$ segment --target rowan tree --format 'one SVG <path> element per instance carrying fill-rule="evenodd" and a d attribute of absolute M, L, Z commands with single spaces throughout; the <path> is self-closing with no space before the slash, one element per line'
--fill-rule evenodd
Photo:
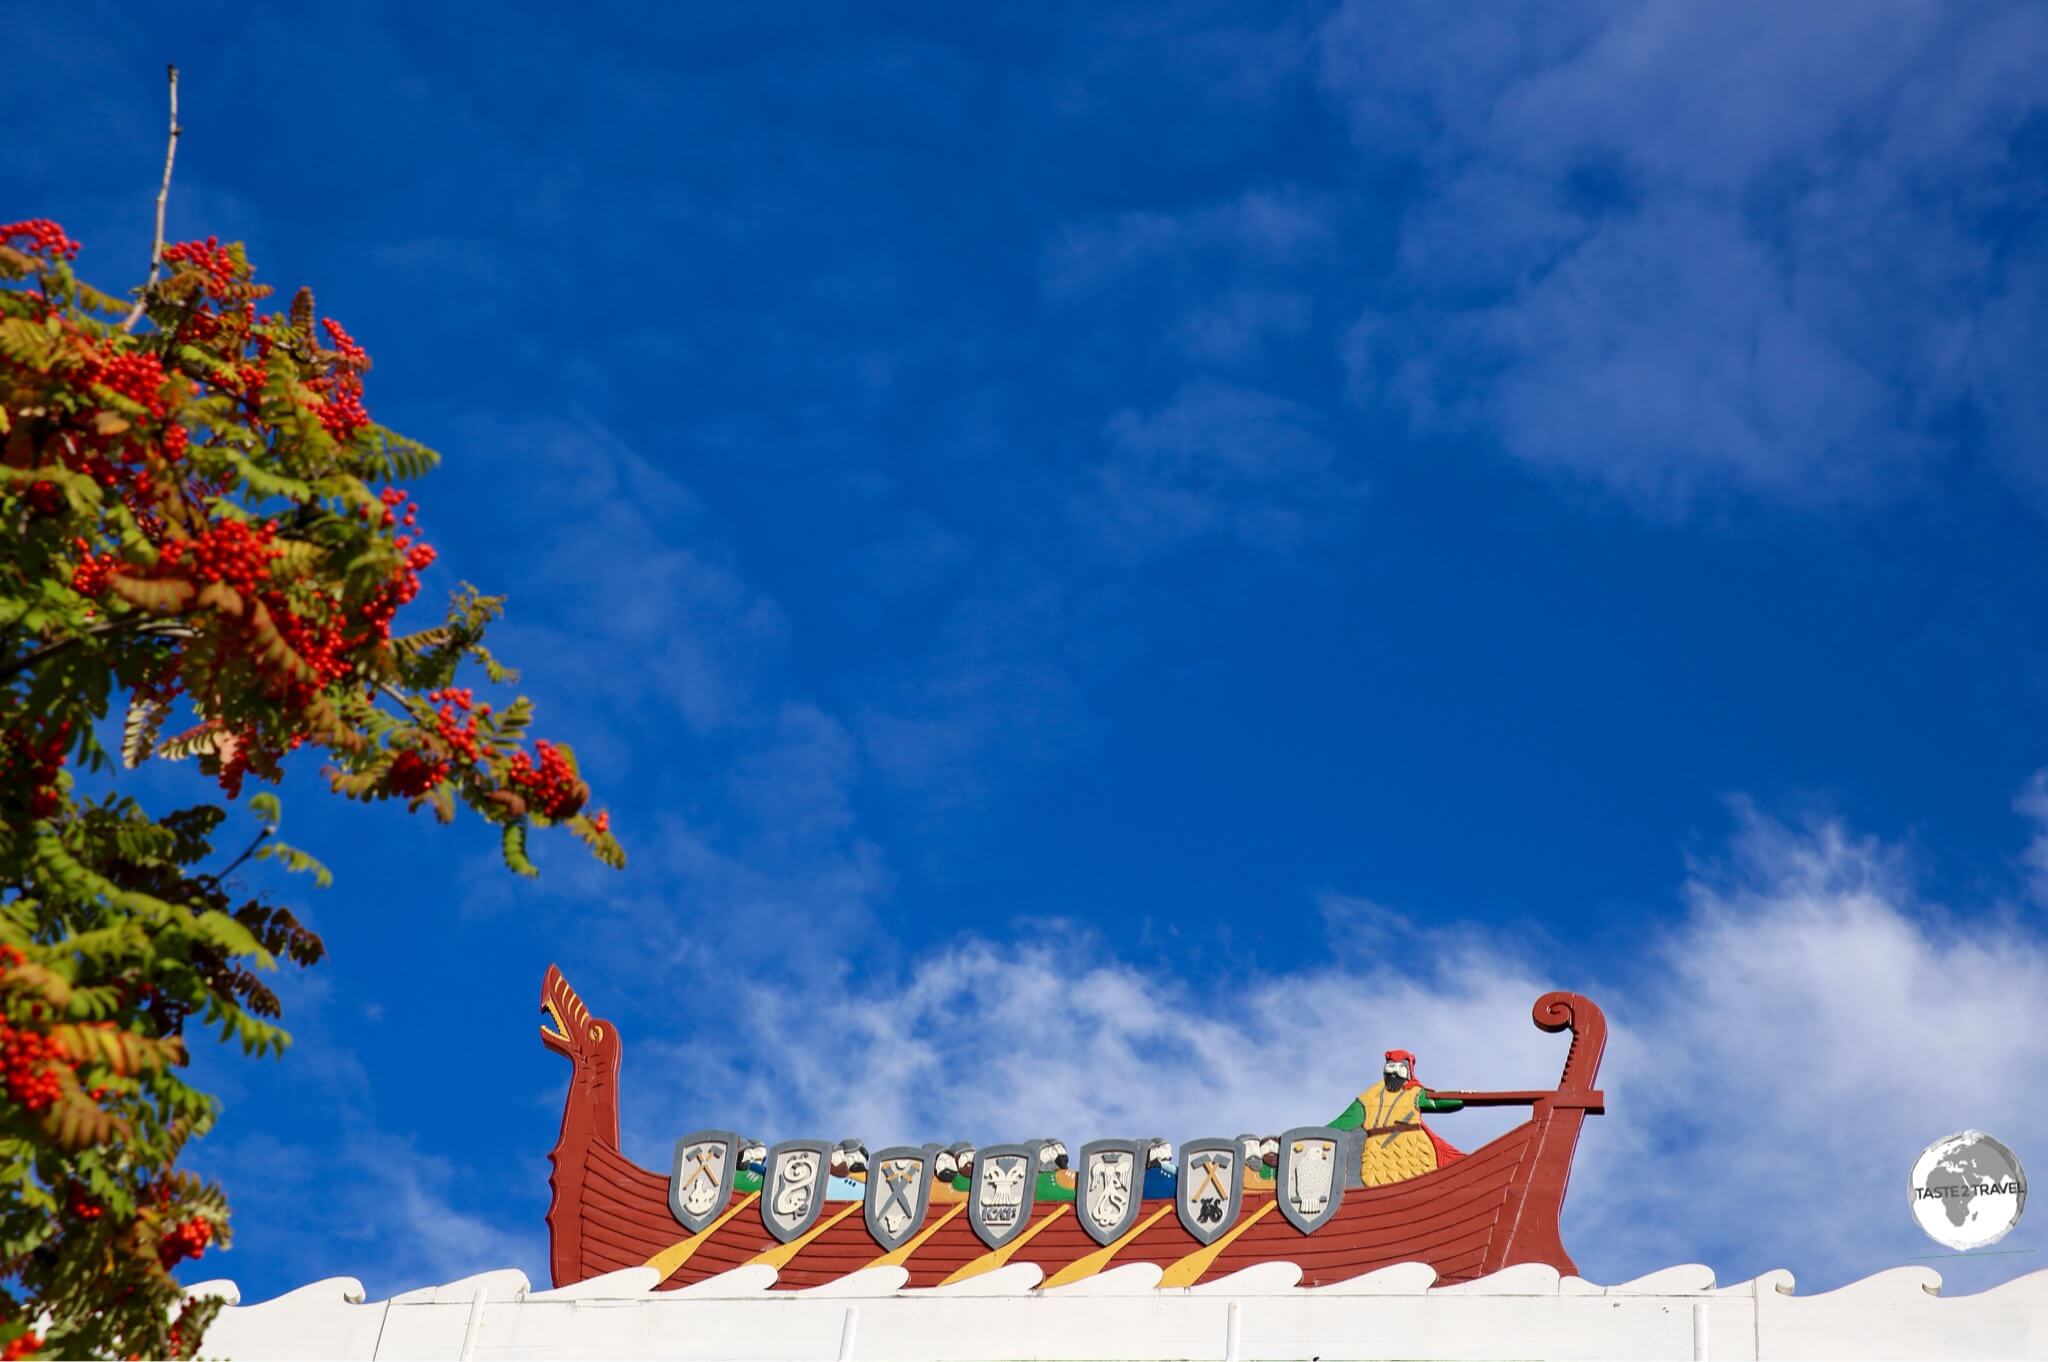
<path fill-rule="evenodd" d="M 302 290 L 276 312 L 238 243 L 162 243 L 162 197 L 151 277 L 127 302 L 88 287 L 72 270 L 80 246 L 46 219 L 0 224 L 0 1203 L 0 1355 L 192 1356 L 218 1303 L 188 1302 L 171 1271 L 231 1235 L 224 1191 L 179 1167 L 180 1152 L 214 1123 L 219 1104 L 181 1076 L 194 1041 L 207 1033 L 251 1055 L 281 1054 L 289 1042 L 268 972 L 318 962 L 324 946 L 289 907 L 242 888 L 237 871 L 261 859 L 328 881 L 317 860 L 276 836 L 281 804 L 268 789 L 295 762 L 320 760 L 333 792 L 452 819 L 463 804 L 497 828 L 507 866 L 529 876 L 528 830 L 563 827 L 614 867 L 625 859 L 565 745 L 527 737 L 533 708 L 523 696 L 498 706 L 463 683 L 475 671 L 493 686 L 516 681 L 483 642 L 502 601 L 464 586 L 439 624 L 405 633 L 394 628 L 435 558 L 408 487 L 438 461 L 432 451 L 373 422 L 364 404 L 369 355 Z M 220 797 L 156 811 L 123 790 L 121 772 L 155 759 L 191 762 Z M 236 802 L 257 825 L 247 846 L 216 845 Z"/>

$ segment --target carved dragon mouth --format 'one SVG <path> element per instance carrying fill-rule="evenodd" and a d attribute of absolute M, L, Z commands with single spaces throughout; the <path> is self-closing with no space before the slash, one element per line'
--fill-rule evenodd
<path fill-rule="evenodd" d="M 541 1004 L 541 1010 L 552 1023 L 552 1028 L 545 1021 L 539 1028 L 542 1041 L 545 1046 L 565 1056 L 575 1058 L 566 1024 L 560 1012 L 551 1000 L 544 1000 Z"/>

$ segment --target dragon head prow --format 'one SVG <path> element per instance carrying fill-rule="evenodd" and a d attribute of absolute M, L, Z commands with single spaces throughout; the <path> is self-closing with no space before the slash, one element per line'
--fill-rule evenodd
<path fill-rule="evenodd" d="M 608 1021 L 593 1017 L 580 996 L 564 977 L 558 966 L 551 964 L 545 974 L 540 999 L 540 1009 L 547 1019 L 539 1028 L 543 1045 L 577 1064 L 610 1061 L 614 1064 L 619 1053 L 618 1030 Z"/>

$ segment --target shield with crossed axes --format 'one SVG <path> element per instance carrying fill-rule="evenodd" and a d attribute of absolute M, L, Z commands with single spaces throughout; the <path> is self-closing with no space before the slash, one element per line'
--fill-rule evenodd
<path fill-rule="evenodd" d="M 908 1147 L 885 1148 L 872 1157 L 869 1168 L 864 1215 L 869 1232 L 884 1249 L 893 1251 L 909 1239 L 924 1222 L 929 1203 L 936 1146 Z"/>
<path fill-rule="evenodd" d="M 984 1147 L 977 1152 L 971 1179 L 967 1214 L 972 1229 L 990 1249 L 1000 1249 L 1023 1231 L 1033 1215 L 1037 1169 L 1037 1145 L 1007 1144 Z"/>
<path fill-rule="evenodd" d="M 1183 1142 L 1176 1191 L 1177 1213 L 1184 1228 L 1203 1245 L 1212 1243 L 1235 1223 L 1242 1207 L 1242 1155 L 1240 1142 L 1224 1138 L 1211 1138 Z"/>
<path fill-rule="evenodd" d="M 822 1140 L 789 1140 L 774 1145 L 767 1154 L 760 1205 L 764 1225 L 781 1243 L 787 1243 L 804 1233 L 819 1217 L 827 1188 L 830 1143 Z"/>
<path fill-rule="evenodd" d="M 702 1233 L 723 1210 L 733 1190 L 740 1137 L 731 1131 L 705 1130 L 684 1137 L 676 1143 L 668 1201 L 674 1218 L 693 1234 Z"/>

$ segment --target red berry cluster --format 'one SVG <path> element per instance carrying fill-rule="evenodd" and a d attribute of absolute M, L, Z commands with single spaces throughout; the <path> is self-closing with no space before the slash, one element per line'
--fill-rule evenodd
<path fill-rule="evenodd" d="M 0 1349 L 0 1362 L 15 1362 L 32 1357 L 43 1349 L 43 1337 L 32 1329 L 18 1336 L 5 1345 L 4 1349 Z"/>
<path fill-rule="evenodd" d="M 471 688 L 449 688 L 430 692 L 428 701 L 438 705 L 435 726 L 436 734 L 454 754 L 473 764 L 479 757 L 481 752 L 481 741 L 477 726 L 479 719 L 492 711 L 488 703 L 477 706 Z M 458 710 L 463 717 L 458 721 Z"/>
<path fill-rule="evenodd" d="M 168 409 L 161 392 L 166 376 L 160 360 L 155 353 L 136 350 L 117 351 L 111 342 L 107 342 L 96 357 L 88 361 L 80 377 L 85 385 L 102 385 L 146 408 L 154 419 L 161 420 Z"/>
<path fill-rule="evenodd" d="M 97 554 L 90 553 L 88 542 L 81 538 L 73 542 L 83 555 L 74 570 L 71 584 L 74 590 L 85 596 L 96 598 L 104 592 L 110 579 L 122 566 L 119 556 L 113 553 Z"/>
<path fill-rule="evenodd" d="M 386 776 L 386 788 L 401 797 L 414 798 L 426 793 L 450 775 L 456 758 L 473 765 L 483 755 L 483 737 L 477 726 L 481 718 L 492 712 L 489 703 L 477 703 L 470 688 L 449 687 L 428 693 L 428 701 L 438 706 L 431 728 L 433 740 L 426 751 L 406 747 L 398 751 Z"/>
<path fill-rule="evenodd" d="M 198 1258 L 205 1251 L 213 1236 L 213 1228 L 210 1222 L 195 1216 L 172 1227 L 160 1237 L 158 1254 L 160 1263 L 167 1269 L 186 1258 Z"/>
<path fill-rule="evenodd" d="M 65 502 L 62 492 L 55 484 L 47 481 L 38 481 L 29 485 L 22 496 L 34 516 L 51 516 L 63 509 Z"/>
<path fill-rule="evenodd" d="M 386 786 L 392 793 L 404 798 L 416 798 L 427 793 L 447 777 L 451 765 L 446 759 L 429 759 L 415 749 L 405 748 L 398 752 L 386 777 Z"/>
<path fill-rule="evenodd" d="M 359 616 L 368 629 L 370 639 L 378 643 L 389 641 L 391 623 L 398 609 L 413 600 L 419 592 L 418 573 L 425 570 L 437 557 L 435 550 L 424 542 L 415 542 L 410 535 L 401 535 L 393 542 L 405 555 L 402 565 L 392 578 L 360 607 Z M 388 528 L 399 523 L 409 529 L 416 525 L 417 505 L 409 500 L 403 489 L 388 486 L 380 494 L 383 511 L 367 506 L 360 508 L 359 514 Z"/>
<path fill-rule="evenodd" d="M 369 364 L 369 356 L 362 346 L 354 340 L 336 319 L 326 318 L 322 324 L 339 356 L 352 367 L 365 370 Z"/>
<path fill-rule="evenodd" d="M 370 421 L 362 400 L 362 372 L 370 366 L 367 353 L 336 320 L 323 319 L 323 326 L 333 344 L 336 355 L 324 374 L 308 382 L 307 386 L 323 399 L 317 416 L 332 437 L 345 442 Z"/>
<path fill-rule="evenodd" d="M 224 299 L 236 281 L 237 269 L 231 253 L 220 245 L 217 237 L 208 237 L 205 242 L 193 241 L 173 244 L 164 250 L 163 259 L 167 264 L 186 265 L 199 270 L 208 276 L 208 291 L 218 298 Z"/>
<path fill-rule="evenodd" d="M 229 519 L 214 523 L 201 535 L 185 540 L 173 540 L 163 547 L 159 560 L 160 566 L 180 570 L 177 575 L 199 583 L 224 583 L 250 595 L 269 579 L 271 563 L 284 556 L 284 550 L 274 545 L 275 521 L 255 526 Z"/>
<path fill-rule="evenodd" d="M 27 812 L 32 819 L 48 818 L 56 812 L 60 801 L 56 785 L 58 773 L 66 764 L 71 726 L 68 720 L 58 722 L 39 733 L 25 728 L 12 729 L 0 736 L 0 785 L 24 785 L 30 790 Z"/>
<path fill-rule="evenodd" d="M 0 1070 L 8 1096 L 30 1113 L 40 1112 L 62 1094 L 61 1071 L 75 1063 L 44 1033 L 0 1020 Z"/>
<path fill-rule="evenodd" d="M 67 236 L 59 224 L 47 219 L 30 219 L 0 225 L 0 243 L 13 244 L 16 240 L 26 238 L 29 253 L 41 254 L 53 259 L 75 259 L 81 245 Z"/>
<path fill-rule="evenodd" d="M 105 1208 L 93 1200 L 83 1187 L 73 1184 L 69 1190 L 67 1201 L 67 1208 L 70 1215 L 77 1220 L 88 1221 L 100 1219 L 105 1214 Z"/>
<path fill-rule="evenodd" d="M 524 752 L 515 753 L 509 762 L 508 781 L 522 792 L 531 807 L 550 819 L 558 820 L 573 816 L 588 798 L 588 787 L 577 777 L 560 751 L 546 740 L 537 740 L 534 747 L 540 759 L 537 769 Z"/>
<path fill-rule="evenodd" d="M 116 490 L 140 521 L 154 512 L 145 468 L 153 451 L 172 463 L 183 457 L 190 435 L 170 414 L 188 388 L 186 379 L 166 372 L 157 353 L 124 348 L 122 339 L 83 337 L 68 320 L 63 326 L 70 331 L 69 362 L 47 374 L 38 371 L 30 381 L 40 385 L 55 377 L 63 385 L 68 401 L 51 401 L 52 393 L 24 393 L 16 400 L 24 415 L 34 408 L 42 434 L 35 438 L 45 459 L 90 477 L 107 489 Z M 53 485 L 33 485 L 26 499 L 38 514 L 54 514 L 63 507 Z M 28 373 L 19 363 L 0 357 L 0 374 L 11 369 L 19 380 Z M 142 410 L 114 410 L 109 391 Z"/>

